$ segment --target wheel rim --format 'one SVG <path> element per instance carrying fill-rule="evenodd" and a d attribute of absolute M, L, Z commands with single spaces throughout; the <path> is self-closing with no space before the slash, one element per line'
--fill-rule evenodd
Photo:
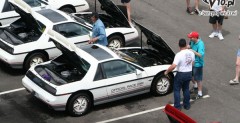
<path fill-rule="evenodd" d="M 115 39 L 111 41 L 108 46 L 111 48 L 120 48 L 121 46 L 121 41 L 117 39 Z"/>
<path fill-rule="evenodd" d="M 87 108 L 87 104 L 88 106 L 87 101 L 87 99 L 83 97 L 81 97 L 77 98 L 74 102 L 73 107 L 74 112 L 81 113 L 83 113 Z"/>
<path fill-rule="evenodd" d="M 44 62 L 43 58 L 39 57 L 35 57 L 31 60 L 30 64 L 30 68 L 31 67 Z"/>
<path fill-rule="evenodd" d="M 166 93 L 170 85 L 170 80 L 167 78 L 163 77 L 159 79 L 157 83 L 157 91 L 160 93 Z"/>

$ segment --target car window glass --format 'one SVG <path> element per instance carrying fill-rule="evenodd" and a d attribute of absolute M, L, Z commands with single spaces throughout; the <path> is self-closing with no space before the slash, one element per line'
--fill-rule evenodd
<path fill-rule="evenodd" d="M 103 64 L 103 68 L 107 78 L 109 78 L 113 77 L 127 74 L 135 72 L 136 68 L 132 65 L 126 62 L 122 61 L 112 61 L 104 63 Z"/>
<path fill-rule="evenodd" d="M 58 32 L 64 36 L 68 38 L 73 37 L 85 35 L 88 35 L 89 34 L 89 30 L 83 26 L 79 24 L 75 23 L 63 23 L 65 24 L 60 24 L 55 26 L 54 29 L 54 30 Z"/>
<path fill-rule="evenodd" d="M 100 80 L 103 79 L 103 75 L 102 70 L 100 65 L 99 65 L 96 72 L 94 79 L 94 81 Z"/>
<path fill-rule="evenodd" d="M 9 0 L 6 0 L 4 4 L 2 12 L 7 12 L 15 10 L 14 9 L 12 5 L 7 1 Z"/>
<path fill-rule="evenodd" d="M 24 0 L 29 6 L 33 7 L 37 7 L 41 6 L 41 2 L 38 0 Z"/>

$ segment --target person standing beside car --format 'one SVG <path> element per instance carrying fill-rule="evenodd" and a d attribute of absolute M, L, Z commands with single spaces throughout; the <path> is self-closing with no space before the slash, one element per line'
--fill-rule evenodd
<path fill-rule="evenodd" d="M 179 42 L 180 51 L 176 54 L 174 60 L 172 64 L 164 73 L 164 75 L 168 75 L 168 73 L 172 71 L 176 68 L 177 68 L 177 73 L 174 79 L 174 83 L 173 87 L 174 93 L 174 107 L 180 110 L 181 110 L 180 97 L 180 91 L 182 88 L 183 92 L 184 99 L 183 101 L 183 105 L 186 110 L 189 110 L 190 108 L 190 99 L 189 84 L 192 78 L 192 67 L 195 59 L 194 54 L 194 53 L 187 48 L 186 41 L 185 39 L 180 39 Z"/>
<path fill-rule="evenodd" d="M 198 90 L 198 96 L 197 94 L 196 99 L 201 98 L 203 96 L 202 91 L 202 87 L 203 71 L 204 61 L 205 49 L 204 42 L 199 38 L 199 34 L 200 33 L 192 31 L 194 32 L 192 32 L 188 34 L 188 38 L 190 39 L 190 47 L 192 51 L 195 55 L 195 59 L 193 69 L 193 77 L 192 81 L 194 85 L 194 86 L 191 90 L 191 92 L 195 92 L 195 90 Z"/>
<path fill-rule="evenodd" d="M 87 42 L 90 44 L 95 43 L 105 46 L 109 45 L 108 44 L 108 43 L 106 35 L 105 27 L 103 23 L 99 18 L 99 14 L 95 12 L 93 12 L 91 16 L 91 20 L 93 23 L 92 34 L 92 38 L 89 38 L 91 39 Z"/>
<path fill-rule="evenodd" d="M 237 52 L 236 66 L 236 69 L 235 78 L 229 81 L 230 86 L 231 85 L 235 84 L 239 84 L 239 79 L 240 65 L 240 47 Z M 239 36 L 239 41 L 240 39 L 240 34 Z"/>

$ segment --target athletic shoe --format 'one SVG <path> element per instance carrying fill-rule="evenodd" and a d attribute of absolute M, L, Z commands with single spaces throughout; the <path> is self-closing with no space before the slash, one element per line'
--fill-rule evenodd
<path fill-rule="evenodd" d="M 218 36 L 218 33 L 214 31 L 209 35 L 209 38 L 215 38 L 213 37 Z"/>
<path fill-rule="evenodd" d="M 223 40 L 224 38 L 222 34 L 223 33 L 218 33 L 218 36 L 219 40 Z"/>
<path fill-rule="evenodd" d="M 192 107 L 190 106 L 186 107 L 185 105 L 184 108 L 186 110 L 188 110 Z"/>
<path fill-rule="evenodd" d="M 239 81 L 237 81 L 233 79 L 234 80 L 230 80 L 229 83 L 231 85 L 235 84 L 239 84 Z"/>
<path fill-rule="evenodd" d="M 193 87 L 190 89 L 190 93 L 194 93 L 197 92 L 198 88 Z"/>
<path fill-rule="evenodd" d="M 197 95 L 195 99 L 200 99 L 204 96 Z"/>
<path fill-rule="evenodd" d="M 200 10 L 196 9 L 194 11 L 195 14 L 199 15 L 199 11 Z"/>
<path fill-rule="evenodd" d="M 186 11 L 188 14 L 193 15 L 194 13 L 195 12 L 191 11 L 191 7 L 188 7 Z"/>

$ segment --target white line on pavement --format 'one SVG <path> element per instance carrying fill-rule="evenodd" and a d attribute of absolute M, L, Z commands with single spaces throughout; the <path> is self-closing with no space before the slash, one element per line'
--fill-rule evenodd
<path fill-rule="evenodd" d="M 25 88 L 20 88 L 11 90 L 8 91 L 0 92 L 0 95 L 2 95 L 15 92 L 23 90 L 25 90 Z"/>
<path fill-rule="evenodd" d="M 131 117 L 138 116 L 136 115 L 141 115 L 146 113 L 153 112 L 159 110 L 161 110 L 165 108 L 165 106 L 161 106 L 161 107 L 156 108 L 144 111 L 132 114 L 128 115 L 127 115 L 120 117 L 115 118 L 103 121 L 95 122 L 98 123 L 106 123 L 115 121 L 128 118 Z M 209 98 L 210 96 L 209 95 L 205 95 L 205 96 L 202 97 L 204 98 Z M 190 102 L 191 102 L 195 101 L 191 99 Z M 171 105 L 173 105 L 172 103 Z"/>

